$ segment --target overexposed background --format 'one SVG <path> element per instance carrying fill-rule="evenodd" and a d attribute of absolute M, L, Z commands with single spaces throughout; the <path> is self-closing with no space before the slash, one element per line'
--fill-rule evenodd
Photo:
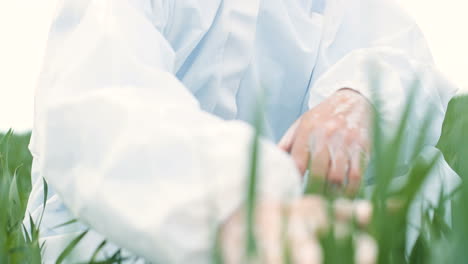
<path fill-rule="evenodd" d="M 32 127 L 33 103 L 33 94 L 41 66 L 46 42 L 48 29 L 52 20 L 57 0 L 45 0 L 41 1 L 29 0 L 1 0 L 0 5 L 0 132 L 12 127 L 18 132 L 28 130 Z M 468 17 L 465 12 L 468 8 L 468 2 L 464 0 L 397 0 L 414 18 L 425 34 L 439 68 L 461 88 L 461 92 L 468 92 Z"/>

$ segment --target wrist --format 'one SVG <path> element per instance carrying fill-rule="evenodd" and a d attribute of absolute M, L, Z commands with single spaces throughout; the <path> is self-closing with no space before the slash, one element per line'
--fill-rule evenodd
<path fill-rule="evenodd" d="M 372 108 L 372 104 L 370 100 L 360 92 L 359 91 L 352 88 L 345 87 L 338 90 L 334 93 L 334 95 L 343 96 L 341 97 L 347 98 L 349 99 L 354 98 L 360 101 L 364 104 L 368 106 L 370 108 Z"/>

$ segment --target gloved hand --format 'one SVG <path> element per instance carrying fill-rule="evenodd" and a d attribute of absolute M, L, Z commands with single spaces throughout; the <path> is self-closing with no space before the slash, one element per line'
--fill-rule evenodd
<path fill-rule="evenodd" d="M 365 165 L 368 159 L 370 148 L 370 123 L 371 105 L 361 94 L 353 90 L 345 88 L 338 91 L 315 107 L 304 114 L 290 127 L 279 143 L 279 147 L 291 154 L 298 168 L 302 174 L 308 169 L 309 163 L 312 175 L 321 177 L 330 183 L 341 187 L 345 187 L 348 192 L 353 193 L 358 189 Z"/>
<path fill-rule="evenodd" d="M 331 214 L 326 200 L 319 196 L 307 196 L 286 204 L 275 202 L 260 202 L 256 208 L 255 234 L 257 245 L 258 258 L 254 260 L 254 263 L 280 264 L 285 263 L 285 247 L 289 250 L 289 263 L 298 264 L 319 264 L 324 262 L 323 248 L 319 241 L 320 237 L 327 235 L 333 229 L 336 241 L 352 237 L 354 241 L 354 256 L 356 264 L 372 264 L 376 262 L 377 256 L 377 246 L 373 238 L 364 232 L 360 231 L 352 233 L 351 223 L 354 219 L 357 224 L 357 230 L 364 230 L 371 220 L 372 208 L 370 203 L 362 200 L 354 201 L 343 199 L 336 199 L 332 205 L 333 210 Z M 232 264 L 247 263 L 244 257 L 246 237 L 245 215 L 243 210 L 239 210 L 230 217 L 221 228 L 222 255 L 224 264 Z"/>

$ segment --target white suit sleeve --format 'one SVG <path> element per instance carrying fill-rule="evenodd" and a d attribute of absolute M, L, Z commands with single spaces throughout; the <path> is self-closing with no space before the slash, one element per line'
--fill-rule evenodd
<path fill-rule="evenodd" d="M 413 110 L 409 128 L 407 132 L 408 142 L 412 142 L 417 135 L 426 110 L 432 109 L 433 121 L 427 131 L 428 135 L 426 145 L 434 146 L 439 138 L 442 124 L 448 102 L 453 95 L 456 89 L 434 66 L 430 52 L 422 34 L 415 23 L 391 0 L 329 0 L 324 11 L 324 25 L 318 59 L 312 78 L 312 85 L 309 96 L 309 108 L 313 107 L 341 88 L 351 88 L 361 93 L 374 103 L 379 99 L 380 113 L 384 120 L 385 130 L 391 131 L 395 129 L 414 84 L 418 81 L 420 88 L 416 94 L 416 106 Z M 378 86 L 373 85 L 376 78 Z"/>
<path fill-rule="evenodd" d="M 253 129 L 243 122 L 224 121 L 201 110 L 195 98 L 173 75 L 174 51 L 161 33 L 164 27 L 167 7 L 160 1 L 131 1 L 123 0 L 63 1 L 51 31 L 45 64 L 36 98 L 36 114 L 32 152 L 39 163 L 41 173 L 75 216 L 116 244 L 157 263 L 205 263 L 210 256 L 210 250 L 214 242 L 214 232 L 219 223 L 238 207 L 244 196 L 249 165 Z M 276 199 L 287 199 L 297 194 L 300 189 L 300 178 L 292 161 L 272 144 L 262 141 L 260 149 L 259 184 L 260 195 Z"/>

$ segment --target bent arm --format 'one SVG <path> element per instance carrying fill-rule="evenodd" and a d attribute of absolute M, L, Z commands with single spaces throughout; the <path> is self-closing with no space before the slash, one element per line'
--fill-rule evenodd
<path fill-rule="evenodd" d="M 433 119 L 426 131 L 427 135 L 425 146 L 432 146 L 436 144 L 441 132 L 441 128 L 448 102 L 454 94 L 456 89 L 435 67 L 428 47 L 421 32 L 415 23 L 392 0 L 333 0 L 327 2 L 327 6 L 324 12 L 324 27 L 318 62 L 314 71 L 312 78 L 309 101 L 309 107 L 312 108 L 338 90 L 344 88 L 351 88 L 359 92 L 372 102 L 379 106 L 380 115 L 383 119 L 384 131 L 392 131 L 396 129 L 412 89 L 418 88 L 406 135 L 408 142 L 414 142 L 421 130 L 425 115 L 430 111 Z M 411 156 L 402 158 L 406 163 L 410 162 Z"/>
<path fill-rule="evenodd" d="M 209 258 L 216 227 L 242 202 L 248 170 L 253 129 L 243 122 L 224 121 L 201 110 L 195 98 L 173 75 L 174 51 L 163 35 L 165 2 L 153 1 L 152 6 L 143 1 L 112 0 L 90 1 L 63 1 L 51 32 L 45 65 L 36 97 L 36 118 L 32 150 L 40 165 L 40 172 L 57 192 L 74 215 L 116 244 L 152 261 L 164 263 L 196 263 L 205 261 Z M 275 199 L 286 199 L 295 195 L 300 187 L 299 178 L 291 160 L 271 143 L 261 142 L 259 194 Z"/>

